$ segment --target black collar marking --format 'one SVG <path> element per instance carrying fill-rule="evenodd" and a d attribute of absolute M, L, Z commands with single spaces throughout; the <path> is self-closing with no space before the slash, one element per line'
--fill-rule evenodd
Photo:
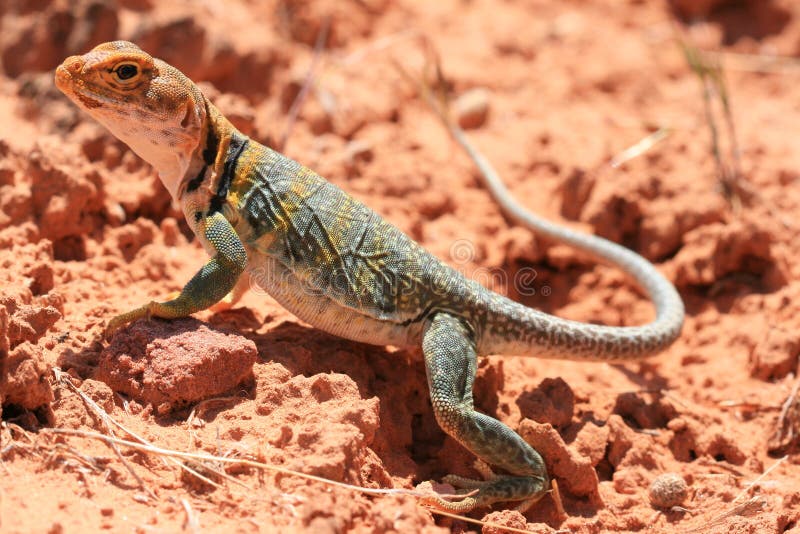
<path fill-rule="evenodd" d="M 206 165 L 210 166 L 214 164 L 219 146 L 219 139 L 210 118 L 210 111 L 208 101 L 206 101 L 207 138 L 206 139 L 205 147 L 202 154 L 204 162 Z"/>
<path fill-rule="evenodd" d="M 196 177 L 189 181 L 187 185 L 187 192 L 192 192 L 198 189 L 204 180 L 208 166 L 214 165 L 219 145 L 219 140 L 213 126 L 209 119 L 207 126 L 207 135 L 205 145 L 202 154 L 203 160 L 205 164 L 201 169 Z M 210 117 L 210 111 L 208 107 L 208 102 L 206 102 L 206 117 Z"/>
<path fill-rule="evenodd" d="M 189 181 L 186 188 L 186 192 L 192 192 L 198 189 L 204 180 L 205 176 L 208 166 L 204 165 L 200 170 L 197 176 Z"/>
<path fill-rule="evenodd" d="M 248 138 L 240 134 L 234 133 L 231 137 L 227 152 L 222 174 L 219 180 L 218 189 L 215 195 L 211 200 L 209 206 L 209 215 L 221 210 L 223 204 L 226 199 L 235 174 L 236 167 L 238 160 L 249 142 Z"/>

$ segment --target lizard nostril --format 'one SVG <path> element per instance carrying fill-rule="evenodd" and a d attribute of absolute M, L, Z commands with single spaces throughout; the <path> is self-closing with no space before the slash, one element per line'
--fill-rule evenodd
<path fill-rule="evenodd" d="M 76 74 L 80 72 L 83 66 L 83 62 L 78 57 L 69 58 L 65 60 L 64 64 L 69 71 Z"/>
<path fill-rule="evenodd" d="M 60 88 L 66 87 L 70 82 L 70 81 L 80 77 L 85 63 L 80 56 L 72 56 L 64 60 L 64 62 L 56 69 L 55 76 L 56 85 Z"/>

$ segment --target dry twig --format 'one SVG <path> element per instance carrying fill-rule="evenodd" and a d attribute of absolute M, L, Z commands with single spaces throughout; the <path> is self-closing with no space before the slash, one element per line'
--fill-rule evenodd
<path fill-rule="evenodd" d="M 322 25 L 318 33 L 313 52 L 312 59 L 302 86 L 294 100 L 287 114 L 287 122 L 283 133 L 276 146 L 276 150 L 280 152 L 284 152 L 287 142 L 303 104 L 314 81 L 316 74 L 317 67 L 322 56 L 322 52 L 328 37 L 331 22 L 329 16 L 323 20 Z"/>
<path fill-rule="evenodd" d="M 83 401 L 99 418 L 108 433 L 113 436 L 113 429 L 112 418 L 97 404 L 74 385 L 67 374 L 62 372 L 59 367 L 54 367 L 53 372 L 57 382 L 64 385 L 77 394 Z M 140 488 L 144 491 L 154 500 L 159 500 L 154 492 L 147 487 L 144 481 L 124 457 L 118 447 L 114 444 L 109 443 L 109 445 L 115 453 L 123 465 L 135 479 Z"/>
<path fill-rule="evenodd" d="M 71 381 L 68 375 L 56 367 L 53 372 L 57 382 L 65 386 L 79 396 L 83 401 L 98 417 L 101 420 L 111 436 L 115 436 L 112 429 L 114 427 L 118 428 L 134 439 L 142 443 L 149 443 L 144 439 L 114 419 L 90 398 L 83 392 L 78 389 Z M 206 477 L 194 469 L 176 460 L 170 459 L 173 463 L 185 471 L 206 483 L 217 488 L 222 488 L 221 485 Z M 144 482 L 125 459 L 121 457 L 121 453 L 115 449 L 123 464 L 133 475 L 143 490 L 147 492 L 152 499 L 157 500 L 156 495 L 150 490 L 144 486 Z M 213 467 L 203 466 L 210 470 L 216 472 Z M 114 449 L 115 445 L 108 444 Z M 222 476 L 226 476 L 219 473 Z"/>
<path fill-rule="evenodd" d="M 306 479 L 327 484 L 344 489 L 372 495 L 408 495 L 416 497 L 429 497 L 427 493 L 412 490 L 396 489 L 369 488 L 336 481 L 249 459 L 217 456 L 205 453 L 193 453 L 164 448 L 153 445 L 134 442 L 99 433 L 65 428 L 42 429 L 42 433 L 49 434 L 69 435 L 93 439 L 131 448 L 140 451 L 165 457 L 199 461 L 217 462 L 222 464 L 239 465 Z M 474 494 L 470 492 L 465 494 L 445 494 L 437 496 L 444 498 L 460 499 Z"/>
<path fill-rule="evenodd" d="M 770 452 L 785 451 L 789 449 L 800 442 L 800 355 L 797 364 L 797 371 L 798 376 L 790 393 L 782 405 L 780 414 L 776 424 L 776 428 L 768 443 Z"/>

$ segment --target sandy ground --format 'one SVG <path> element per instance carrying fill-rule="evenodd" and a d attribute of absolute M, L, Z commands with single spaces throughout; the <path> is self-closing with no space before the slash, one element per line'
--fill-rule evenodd
<path fill-rule="evenodd" d="M 128 39 L 183 70 L 248 134 L 273 146 L 288 134 L 285 152 L 352 193 L 464 273 L 532 306 L 573 319 L 616 325 L 640 324 L 653 317 L 647 301 L 619 272 L 508 224 L 477 180 L 474 170 L 397 67 L 419 74 L 426 63 L 423 36 L 440 57 L 449 91 L 472 138 L 527 207 L 557 221 L 624 243 L 654 262 L 679 287 L 689 314 L 681 337 L 666 353 L 636 364 L 586 364 L 494 356 L 481 360 L 475 403 L 539 445 L 561 490 L 564 516 L 549 496 L 523 514 L 498 506 L 468 516 L 534 532 L 653 531 L 657 532 L 800 533 L 800 401 L 798 393 L 800 242 L 797 237 L 800 101 L 800 6 L 791 0 L 689 2 L 487 0 L 426 2 L 385 0 L 204 2 L 14 0 L 0 3 L 0 351 L 4 359 L 0 440 L 0 532 L 298 532 L 461 532 L 481 527 L 431 514 L 410 496 L 371 496 L 240 465 L 172 460 L 86 438 L 53 433 L 53 429 L 84 430 L 131 439 L 131 432 L 159 447 L 254 460 L 371 488 L 405 488 L 452 473 L 476 477 L 471 456 L 437 428 L 427 397 L 424 369 L 417 351 L 363 345 L 331 337 L 296 320 L 256 287 L 235 309 L 176 322 L 139 323 L 124 330 L 109 344 L 100 338 L 104 323 L 115 314 L 180 289 L 205 259 L 152 170 L 62 96 L 53 85 L 53 68 L 64 59 L 109 39 Z M 719 90 L 709 93 L 726 179 L 715 162 L 702 83 L 675 39 L 679 36 L 703 50 L 723 52 L 723 75 L 740 155 L 738 178 Z M 650 502 L 649 486 L 663 473 L 679 474 L 688 486 L 686 496 L 660 509 Z M 314 43 L 327 27 L 310 91 L 293 127 L 287 117 L 314 59 Z M 617 167 L 609 164 L 632 146 L 639 154 Z M 101 410 L 129 430 L 112 426 Z M 637 143 L 662 138 L 650 148 Z"/>

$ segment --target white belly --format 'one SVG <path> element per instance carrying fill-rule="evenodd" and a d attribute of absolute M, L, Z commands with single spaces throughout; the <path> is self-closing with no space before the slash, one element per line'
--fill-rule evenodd
<path fill-rule="evenodd" d="M 285 266 L 274 258 L 257 253 L 251 249 L 248 253 L 248 270 L 251 286 L 257 286 L 268 293 L 285 308 L 302 320 L 328 333 L 352 340 L 370 344 L 404 346 L 420 344 L 421 325 L 405 325 L 389 321 L 376 319 L 352 309 L 342 306 L 318 291 L 313 290 L 303 283 Z"/>

